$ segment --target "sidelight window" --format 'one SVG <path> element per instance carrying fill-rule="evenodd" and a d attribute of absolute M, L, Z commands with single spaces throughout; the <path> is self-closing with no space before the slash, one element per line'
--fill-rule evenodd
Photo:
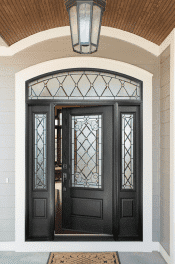
<path fill-rule="evenodd" d="M 133 189 L 133 114 L 122 114 L 122 189 Z"/>
<path fill-rule="evenodd" d="M 35 114 L 35 146 L 34 165 L 35 169 L 34 178 L 34 189 L 45 189 L 47 188 L 46 183 L 46 158 L 47 153 L 46 148 L 46 114 Z"/>

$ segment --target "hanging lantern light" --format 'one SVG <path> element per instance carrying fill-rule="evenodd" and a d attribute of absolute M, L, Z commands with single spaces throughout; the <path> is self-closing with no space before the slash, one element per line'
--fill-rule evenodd
<path fill-rule="evenodd" d="M 101 25 L 101 21 L 104 10 L 105 12 L 106 0 L 65 0 L 66 7 L 69 14 L 70 26 L 72 42 L 73 50 L 76 52 L 83 54 L 89 54 L 97 51 L 98 47 L 100 33 Z"/>

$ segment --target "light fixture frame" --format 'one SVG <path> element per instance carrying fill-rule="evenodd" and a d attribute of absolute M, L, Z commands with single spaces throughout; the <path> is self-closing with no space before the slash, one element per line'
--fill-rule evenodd
<path fill-rule="evenodd" d="M 103 14 L 105 10 L 106 4 L 106 0 L 65 0 L 66 9 L 67 9 L 69 16 L 70 27 L 71 33 L 71 39 L 72 43 L 73 51 L 78 53 L 81 54 L 91 54 L 97 51 L 98 49 L 100 34 L 102 18 Z M 80 42 L 80 28 L 79 13 L 79 9 L 78 7 L 83 3 L 87 3 L 91 5 L 90 14 L 90 32 L 89 37 L 90 35 L 89 44 L 90 45 L 81 45 Z M 97 5 L 101 10 L 99 25 L 98 31 L 97 44 L 93 44 L 91 41 L 92 31 L 93 11 L 93 6 Z M 73 38 L 72 27 L 70 17 L 70 8 L 74 6 L 76 6 L 77 18 L 77 29 L 78 39 L 78 43 L 73 43 Z M 89 46 L 90 51 L 88 52 L 84 52 L 82 51 L 82 47 L 87 47 Z M 78 45 L 79 46 L 79 50 L 75 49 Z M 96 49 L 95 50 L 91 50 L 92 46 Z"/>

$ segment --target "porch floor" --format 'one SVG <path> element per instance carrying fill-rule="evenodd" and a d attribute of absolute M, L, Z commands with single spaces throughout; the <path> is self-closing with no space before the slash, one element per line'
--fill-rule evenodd
<path fill-rule="evenodd" d="M 159 252 L 153 251 L 155 252 L 146 253 L 145 251 L 144 253 L 140 252 L 119 252 L 119 256 L 121 264 L 167 264 L 167 263 L 164 259 Z"/>
<path fill-rule="evenodd" d="M 47 264 L 48 259 L 50 253 L 43 252 L 39 253 L 30 253 L 4 252 L 0 251 L 0 263 L 5 264 L 11 264 L 9 263 L 18 264 Z M 138 252 L 140 253 L 134 252 L 135 253 L 129 252 L 130 253 L 124 252 L 119 252 L 119 256 L 121 264 L 166 264 L 165 260 L 163 258 L 160 253 L 155 251 L 155 252 L 148 253 L 144 253 Z"/>

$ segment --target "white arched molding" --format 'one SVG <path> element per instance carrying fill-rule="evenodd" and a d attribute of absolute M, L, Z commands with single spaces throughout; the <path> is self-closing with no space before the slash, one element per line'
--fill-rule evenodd
<path fill-rule="evenodd" d="M 0 56 L 12 56 L 17 53 L 33 45 L 41 42 L 47 40 L 61 37 L 70 36 L 70 26 L 66 26 L 64 27 L 59 27 L 39 32 L 23 39 L 19 41 L 8 47 L 2 46 L 0 46 Z M 139 36 L 135 34 L 115 28 L 102 26 L 101 29 L 100 35 L 125 41 L 129 43 L 133 44 L 141 48 L 142 48 L 156 56 L 159 56 L 160 54 L 158 45 Z M 71 39 L 70 37 L 70 41 L 71 43 Z"/>
<path fill-rule="evenodd" d="M 25 69 L 17 73 L 15 77 L 15 158 L 15 192 L 16 190 L 15 203 L 16 207 L 15 212 L 15 239 L 16 251 L 44 251 L 48 252 L 59 251 L 125 251 L 133 251 L 150 252 L 153 250 L 158 250 L 157 243 L 152 243 L 152 74 L 135 66 L 125 63 L 108 59 L 92 57 L 72 57 L 68 58 L 58 59 L 45 62 Z M 143 81 L 143 242 L 91 242 L 92 243 L 84 242 L 79 243 L 77 242 L 24 242 L 25 232 L 25 82 L 29 79 L 49 72 L 80 67 L 85 68 L 94 68 L 98 69 L 109 70 L 128 75 Z"/>

